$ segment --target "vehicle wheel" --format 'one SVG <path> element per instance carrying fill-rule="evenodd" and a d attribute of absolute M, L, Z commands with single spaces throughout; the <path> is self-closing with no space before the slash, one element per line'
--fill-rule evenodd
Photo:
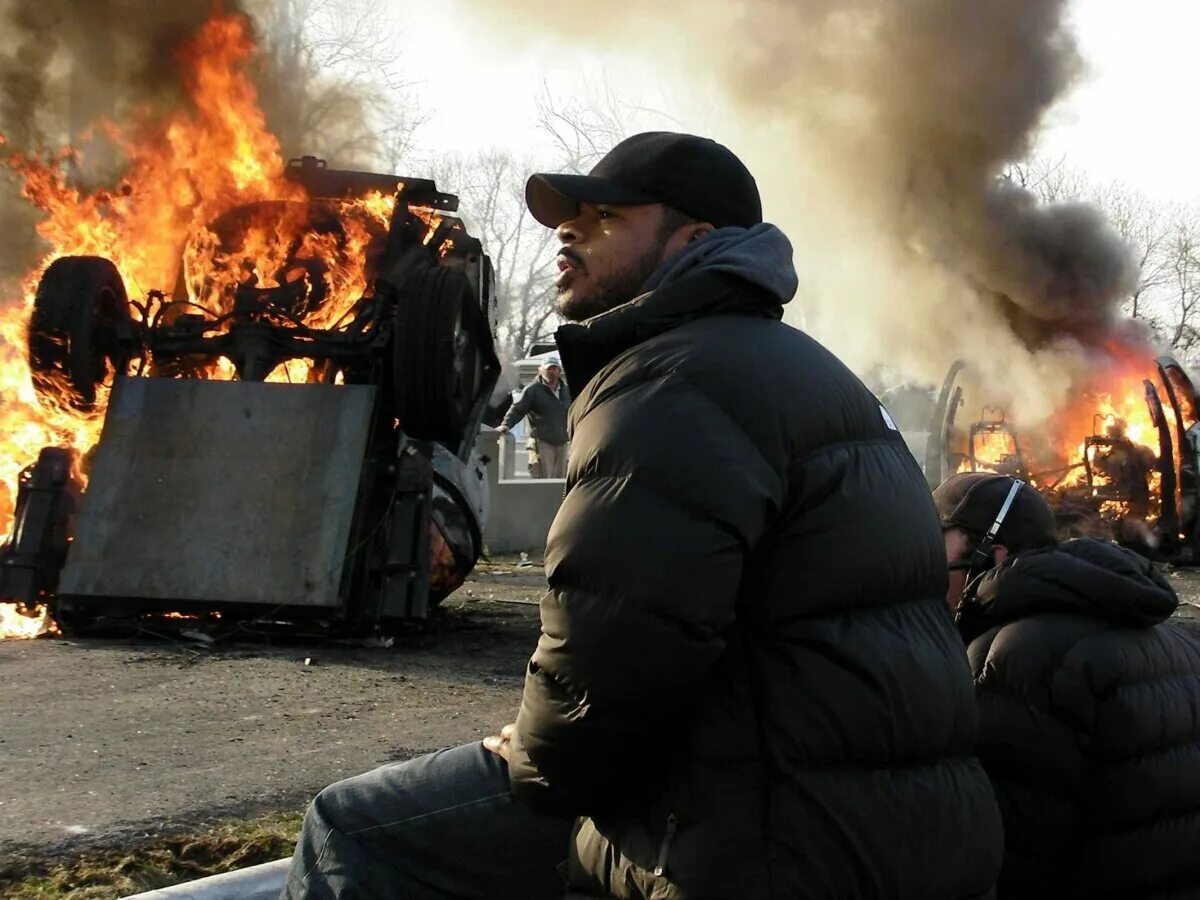
<path fill-rule="evenodd" d="M 108 376 L 110 366 L 119 373 L 129 361 L 122 339 L 131 322 L 126 291 L 119 272 L 109 260 L 98 257 L 63 257 L 54 261 L 44 273 L 38 287 L 28 333 L 30 367 L 35 388 L 40 395 L 53 402 L 66 402 L 77 409 L 90 410 L 95 406 L 97 388 Z"/>
<path fill-rule="evenodd" d="M 455 448 L 469 427 L 482 389 L 490 391 L 487 380 L 494 353 L 489 332 L 463 272 L 447 267 L 430 267 L 415 272 L 405 283 L 397 299 L 393 348 L 393 374 L 398 418 L 403 432 L 417 439 L 439 441 Z"/>

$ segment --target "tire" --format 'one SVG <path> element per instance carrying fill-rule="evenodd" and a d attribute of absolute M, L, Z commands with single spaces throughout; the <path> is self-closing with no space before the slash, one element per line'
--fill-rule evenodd
<path fill-rule="evenodd" d="M 456 448 L 470 426 L 481 390 L 486 383 L 489 355 L 494 355 L 486 329 L 480 327 L 482 317 L 466 276 L 460 270 L 443 267 L 431 267 L 419 270 L 407 279 L 397 298 L 393 344 L 393 380 L 400 428 L 416 439 L 436 441 Z"/>
<path fill-rule="evenodd" d="M 77 409 L 88 411 L 95 407 L 97 387 L 107 378 L 109 365 L 119 372 L 129 359 L 122 347 L 122 337 L 131 324 L 127 294 L 119 272 L 109 260 L 98 257 L 63 257 L 54 261 L 44 273 L 38 287 L 28 333 L 30 369 L 37 394 L 52 403 L 66 402 Z"/>

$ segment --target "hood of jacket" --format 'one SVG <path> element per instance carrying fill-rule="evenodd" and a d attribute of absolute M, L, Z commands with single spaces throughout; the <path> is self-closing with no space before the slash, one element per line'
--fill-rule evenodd
<path fill-rule="evenodd" d="M 981 577 L 973 593 L 960 609 L 960 626 L 969 640 L 993 626 L 1038 613 L 1072 612 L 1106 620 L 1119 627 L 1149 628 L 1168 618 L 1178 606 L 1177 595 L 1163 574 L 1147 559 L 1119 545 L 1092 539 L 1075 539 L 1050 548 L 1018 554 Z"/>

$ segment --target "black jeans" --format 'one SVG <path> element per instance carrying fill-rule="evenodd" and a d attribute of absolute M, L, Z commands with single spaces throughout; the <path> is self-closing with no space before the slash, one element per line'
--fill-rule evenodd
<path fill-rule="evenodd" d="M 573 822 L 533 813 L 512 798 L 506 763 L 477 742 L 401 763 L 387 765 L 368 773 L 336 783 L 320 792 L 308 808 L 282 898 L 331 898 L 361 900 L 456 898 L 488 900 L 561 900 L 567 888 L 556 866 L 566 859 Z"/>

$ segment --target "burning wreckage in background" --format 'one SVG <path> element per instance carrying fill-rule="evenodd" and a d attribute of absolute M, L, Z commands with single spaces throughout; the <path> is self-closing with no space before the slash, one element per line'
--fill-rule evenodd
<path fill-rule="evenodd" d="M 962 383 L 971 373 L 962 361 L 953 364 L 935 401 L 922 461 L 931 487 L 958 472 L 996 472 L 1025 480 L 1040 491 L 1052 505 L 1064 535 L 1094 535 L 1118 540 L 1148 555 L 1182 564 L 1200 563 L 1200 400 L 1188 374 L 1174 358 L 1164 356 L 1143 365 L 1128 361 L 1112 374 L 1106 390 L 1083 393 L 1048 423 L 1022 431 L 1007 419 L 1004 409 L 978 405 L 981 390 Z M 978 419 L 963 413 L 979 409 Z"/>
<path fill-rule="evenodd" d="M 99 442 L 85 454 L 60 446 L 47 447 L 20 476 L 12 532 L 0 555 L 0 596 L 29 616 L 50 614 L 65 631 L 128 626 L 154 618 L 307 626 L 329 633 L 364 633 L 401 618 L 420 617 L 464 580 L 479 556 L 488 495 L 474 440 L 500 370 L 494 347 L 495 316 L 491 262 L 456 217 L 457 197 L 439 192 L 432 181 L 330 169 L 310 156 L 287 165 L 288 198 L 235 205 L 187 241 L 174 290 L 131 299 L 116 264 L 99 256 L 62 256 L 40 278 L 28 330 L 30 372 L 40 401 L 86 417 L 105 405 Z"/>

